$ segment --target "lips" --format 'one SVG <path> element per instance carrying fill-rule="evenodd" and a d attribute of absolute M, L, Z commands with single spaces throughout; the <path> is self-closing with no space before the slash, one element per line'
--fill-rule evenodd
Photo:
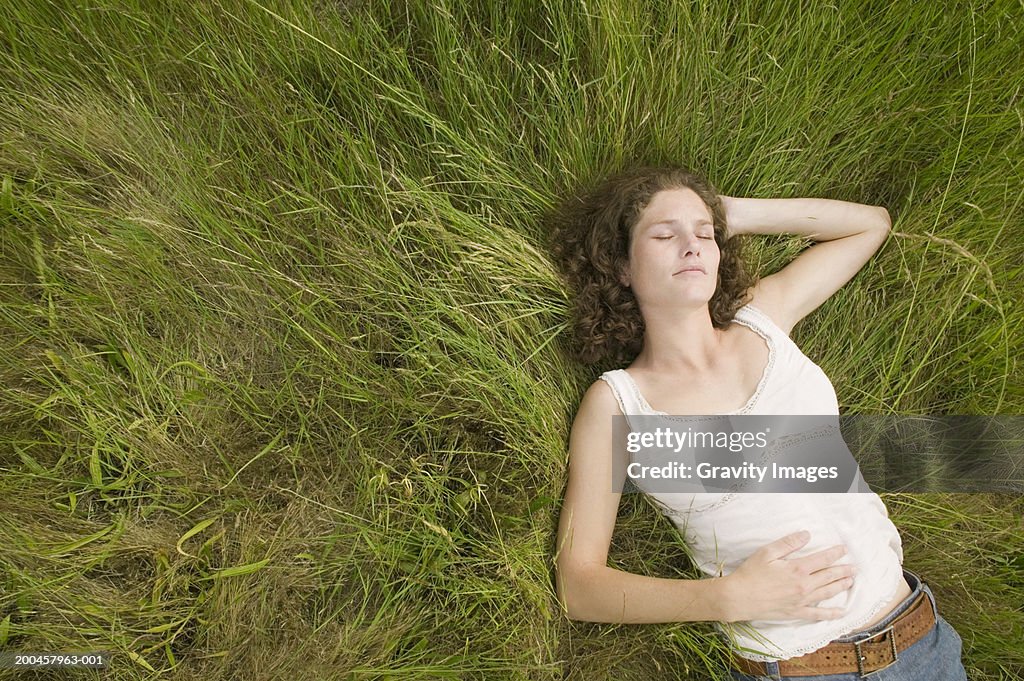
<path fill-rule="evenodd" d="M 699 265 L 689 265 L 678 271 L 672 275 L 693 271 L 701 272 L 706 274 L 704 268 Z"/>

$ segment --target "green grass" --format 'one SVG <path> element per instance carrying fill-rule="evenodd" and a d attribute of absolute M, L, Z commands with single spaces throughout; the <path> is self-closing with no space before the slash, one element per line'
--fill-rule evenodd
<path fill-rule="evenodd" d="M 570 297 L 545 250 L 551 208 L 574 188 L 629 162 L 679 162 L 701 170 L 724 194 L 765 198 L 814 196 L 885 205 L 894 217 L 894 235 L 856 278 L 794 330 L 794 339 L 832 378 L 845 412 L 1021 414 L 1024 247 L 1021 3 L 804 3 L 576 2 L 402 3 L 254 0 L 71 3 L 21 0 L 0 4 L 0 648 L 43 652 L 110 649 L 117 657 L 102 678 L 231 679 L 708 679 L 722 651 L 708 624 L 629 626 L 569 622 L 552 595 L 554 535 L 564 485 L 568 429 L 582 393 L 605 367 L 580 367 L 568 353 Z M 1010 496 L 935 494 L 884 498 L 904 539 L 907 565 L 930 580 L 946 617 L 961 633 L 972 680 L 1024 677 L 1024 505 Z M 641 498 L 624 496 L 611 563 L 646 575 L 695 575 L 669 523 Z M 762 275 L 784 265 L 801 247 L 797 238 L 754 238 L 748 253 Z M 54 671 L 45 678 L 101 678 L 96 672 Z M 0 678 L 42 678 L 8 670 Z"/>

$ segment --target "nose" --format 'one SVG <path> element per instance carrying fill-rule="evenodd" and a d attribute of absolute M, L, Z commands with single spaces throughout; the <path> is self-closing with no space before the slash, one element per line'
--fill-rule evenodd
<path fill-rule="evenodd" d="M 696 235 L 693 235 L 681 240 L 680 251 L 681 249 L 681 255 L 685 257 L 691 255 L 691 254 L 700 256 L 701 246 L 701 241 Z"/>

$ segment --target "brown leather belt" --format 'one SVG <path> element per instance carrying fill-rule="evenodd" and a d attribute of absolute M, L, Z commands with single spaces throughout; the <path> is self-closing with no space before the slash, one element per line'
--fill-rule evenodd
<path fill-rule="evenodd" d="M 809 676 L 858 672 L 863 676 L 885 668 L 896 662 L 899 653 L 918 641 L 933 627 L 936 621 L 927 593 L 922 591 L 911 605 L 887 627 L 870 638 L 854 643 L 833 642 L 811 653 L 778 662 L 778 675 L 783 676 Z M 759 676 L 768 676 L 765 663 L 751 660 L 732 654 L 731 659 L 732 667 L 745 674 Z"/>

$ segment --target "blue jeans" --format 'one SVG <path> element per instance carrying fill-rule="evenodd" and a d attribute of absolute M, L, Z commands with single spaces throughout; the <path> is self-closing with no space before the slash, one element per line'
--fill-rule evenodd
<path fill-rule="evenodd" d="M 913 591 L 890 614 L 867 630 L 846 635 L 835 640 L 839 642 L 856 642 L 877 635 L 909 607 L 922 591 L 926 592 L 936 618 L 936 624 L 923 638 L 899 653 L 897 661 L 888 667 L 868 675 L 868 681 L 967 681 L 966 673 L 961 660 L 962 640 L 950 624 L 938 614 L 932 590 L 915 574 L 904 569 L 904 577 Z M 752 676 L 730 669 L 732 676 L 736 681 L 755 681 L 789 679 L 808 681 L 855 681 L 863 678 L 856 672 L 799 677 L 779 676 L 777 662 L 766 662 L 768 676 Z"/>

